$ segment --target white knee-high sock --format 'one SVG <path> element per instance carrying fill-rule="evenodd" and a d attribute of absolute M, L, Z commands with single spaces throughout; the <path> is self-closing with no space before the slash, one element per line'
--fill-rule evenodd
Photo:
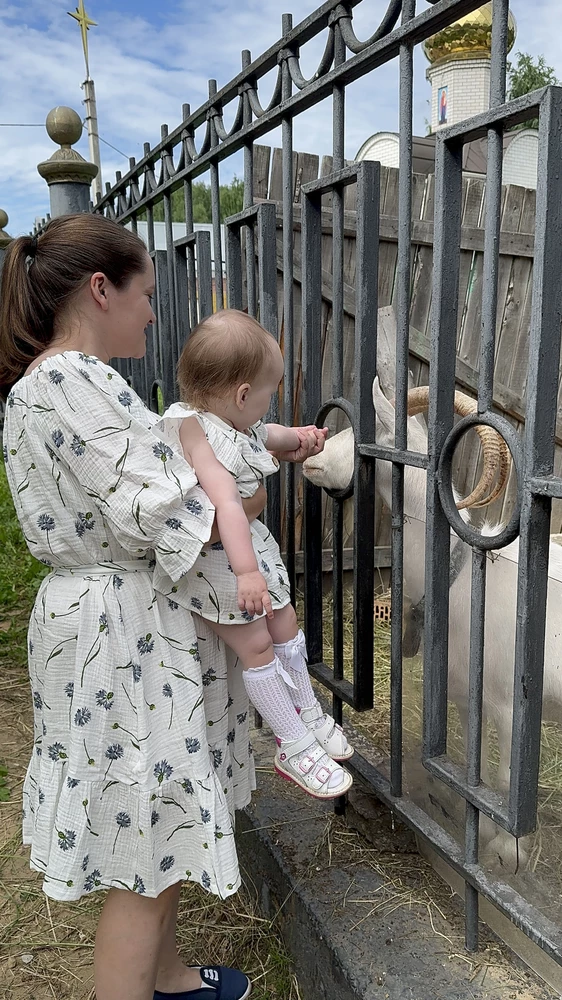
<path fill-rule="evenodd" d="M 274 650 L 295 686 L 291 691 L 291 695 L 296 706 L 305 709 L 313 707 L 316 703 L 317 699 L 312 687 L 307 667 L 307 654 L 305 638 L 300 628 L 297 634 L 292 640 L 282 644 L 274 644 Z"/>
<path fill-rule="evenodd" d="M 251 668 L 243 671 L 244 684 L 250 700 L 272 730 L 277 738 L 284 741 L 296 740 L 307 734 L 308 731 L 299 717 L 290 694 L 290 688 L 283 676 L 285 672 L 277 655 L 272 662 L 264 666 Z"/>

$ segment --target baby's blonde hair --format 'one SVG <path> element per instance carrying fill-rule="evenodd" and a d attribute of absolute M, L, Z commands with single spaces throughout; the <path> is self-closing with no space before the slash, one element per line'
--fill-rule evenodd
<path fill-rule="evenodd" d="M 208 409 L 211 400 L 222 398 L 244 382 L 252 383 L 273 358 L 272 350 L 276 339 L 254 319 L 242 311 L 226 309 L 210 315 L 194 328 L 183 349 L 177 367 L 177 377 L 182 400 L 198 411 Z"/>

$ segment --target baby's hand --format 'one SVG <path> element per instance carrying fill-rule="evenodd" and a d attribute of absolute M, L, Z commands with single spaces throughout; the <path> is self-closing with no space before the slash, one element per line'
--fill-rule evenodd
<path fill-rule="evenodd" d="M 311 457 L 318 454 L 323 451 L 324 446 L 328 433 L 328 427 L 319 428 L 314 425 L 294 428 L 298 434 L 301 448 L 307 450 L 307 457 Z"/>
<path fill-rule="evenodd" d="M 240 611 L 245 611 L 249 616 L 260 615 L 265 611 L 268 618 L 273 618 L 273 611 L 270 597 L 265 579 L 260 572 L 257 570 L 242 574 L 237 578 L 238 596 L 238 604 Z"/>

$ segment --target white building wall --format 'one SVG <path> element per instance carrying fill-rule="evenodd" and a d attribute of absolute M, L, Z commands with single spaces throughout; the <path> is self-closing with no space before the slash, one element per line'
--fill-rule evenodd
<path fill-rule="evenodd" d="M 536 189 L 537 185 L 538 153 L 538 131 L 530 129 L 531 130 L 523 130 L 516 134 L 505 153 L 503 164 L 503 183 L 517 185 L 528 188 Z"/>
<path fill-rule="evenodd" d="M 442 128 L 459 122 L 487 110 L 489 106 L 490 68 L 490 59 L 482 58 L 449 61 L 443 64 L 429 67 L 425 73 L 432 86 L 431 111 L 431 131 L 435 132 Z M 439 93 L 442 88 L 447 88 L 447 123 L 439 124 Z"/>

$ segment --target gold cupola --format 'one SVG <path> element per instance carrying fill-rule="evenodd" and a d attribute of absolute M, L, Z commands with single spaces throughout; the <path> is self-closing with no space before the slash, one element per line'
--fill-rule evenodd
<path fill-rule="evenodd" d="M 478 9 L 454 22 L 426 40 L 423 44 L 423 50 L 430 63 L 434 66 L 453 60 L 491 58 L 492 20 L 492 3 L 488 2 Z M 516 37 L 517 27 L 515 19 L 510 10 L 508 25 L 508 52 L 512 49 Z"/>

